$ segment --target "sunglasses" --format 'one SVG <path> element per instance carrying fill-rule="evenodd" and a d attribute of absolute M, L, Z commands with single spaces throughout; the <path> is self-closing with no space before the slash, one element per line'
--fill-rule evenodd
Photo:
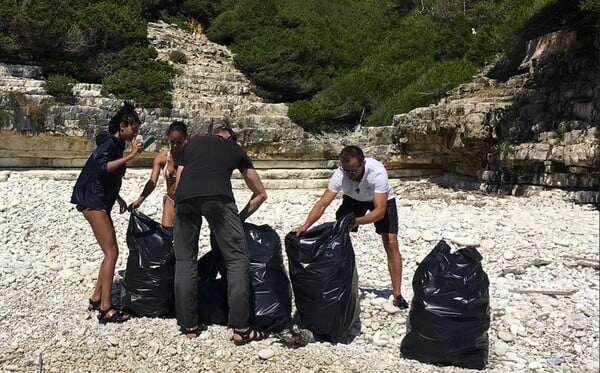
<path fill-rule="evenodd" d="M 352 169 L 345 169 L 344 167 L 340 166 L 340 170 L 349 175 L 356 175 L 360 170 L 362 166 L 362 164 L 357 167 L 358 168 Z"/>

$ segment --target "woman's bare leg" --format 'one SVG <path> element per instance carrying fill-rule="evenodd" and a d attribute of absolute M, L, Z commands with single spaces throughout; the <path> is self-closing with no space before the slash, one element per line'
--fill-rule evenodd
<path fill-rule="evenodd" d="M 83 213 L 92 228 L 94 234 L 104 254 L 104 258 L 100 267 L 95 289 L 90 299 L 95 300 L 101 299 L 100 309 L 108 310 L 111 305 L 111 294 L 112 284 L 116 262 L 118 257 L 118 248 L 113 224 L 107 212 L 103 210 L 86 209 Z"/>
<path fill-rule="evenodd" d="M 165 227 L 172 227 L 174 226 L 175 214 L 175 207 L 173 202 L 170 198 L 166 197 L 165 196 L 163 206 L 163 210 L 161 224 Z"/>

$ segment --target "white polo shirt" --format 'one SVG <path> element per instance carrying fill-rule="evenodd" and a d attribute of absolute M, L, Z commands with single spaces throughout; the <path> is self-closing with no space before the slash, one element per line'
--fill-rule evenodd
<path fill-rule="evenodd" d="M 395 194 L 389 182 L 386 170 L 382 163 L 372 158 L 365 157 L 364 175 L 359 182 L 351 180 L 348 177 L 340 168 L 336 169 L 329 181 L 328 189 L 335 193 L 341 191 L 346 195 L 358 201 L 373 202 L 373 193 L 387 193 L 389 200 L 395 198 Z"/>

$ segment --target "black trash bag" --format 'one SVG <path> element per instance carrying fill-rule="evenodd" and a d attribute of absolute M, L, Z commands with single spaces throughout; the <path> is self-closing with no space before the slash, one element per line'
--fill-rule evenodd
<path fill-rule="evenodd" d="M 201 257 L 198 261 L 198 279 L 216 279 L 219 272 L 222 272 L 222 269 L 220 269 L 220 265 L 222 265 L 222 259 L 219 252 L 214 249 L 209 251 Z M 213 245 L 213 236 L 211 232 L 211 245 Z"/>
<path fill-rule="evenodd" d="M 347 227 L 355 220 L 353 214 L 349 214 L 335 222 L 326 223 L 313 228 L 298 236 L 293 232 L 288 233 L 285 238 L 285 243 L 289 264 L 290 276 L 294 292 L 296 307 L 303 326 L 313 332 L 316 338 L 323 339 L 334 343 L 338 342 L 348 335 L 354 323 L 359 320 L 360 307 L 358 291 L 358 278 L 353 248 Z"/>
<path fill-rule="evenodd" d="M 488 333 L 490 322 L 489 295 L 489 280 L 481 265 L 482 257 L 474 247 L 468 247 L 451 253 L 451 247 L 441 240 L 417 267 L 413 279 L 414 296 L 407 321 L 407 333 L 401 343 L 401 357 L 438 365 L 450 365 L 472 369 L 482 369 L 487 365 L 489 344 Z"/>
<path fill-rule="evenodd" d="M 250 313 L 250 325 L 258 329 L 273 332 L 279 332 L 291 321 L 292 303 L 292 293 L 290 281 L 283 263 L 281 240 L 276 231 L 268 225 L 256 225 L 248 223 L 243 223 L 250 257 L 250 308 L 255 311 Z"/>
<path fill-rule="evenodd" d="M 280 237 L 274 229 L 267 225 L 260 226 L 249 223 L 243 223 L 250 259 L 249 273 L 250 277 L 250 291 L 249 298 L 250 314 L 249 325 L 259 329 L 274 332 L 281 331 L 291 321 L 292 295 L 290 281 L 283 264 L 281 241 Z M 209 275 L 213 275 L 216 268 L 221 274 L 226 279 L 226 269 L 215 238 L 211 232 L 211 242 L 212 250 L 201 258 L 202 263 L 198 263 L 200 268 Z"/>
<path fill-rule="evenodd" d="M 198 309 L 199 321 L 208 324 L 227 325 L 228 321 L 227 285 L 224 279 L 204 279 L 200 278 L 198 282 Z"/>
<path fill-rule="evenodd" d="M 121 300 L 124 311 L 137 316 L 155 317 L 174 316 L 174 285 L 175 263 L 173 248 L 173 239 L 172 230 L 164 227 L 159 223 L 138 211 L 133 210 L 130 215 L 129 223 L 127 231 L 127 242 L 129 253 L 123 284 Z"/>

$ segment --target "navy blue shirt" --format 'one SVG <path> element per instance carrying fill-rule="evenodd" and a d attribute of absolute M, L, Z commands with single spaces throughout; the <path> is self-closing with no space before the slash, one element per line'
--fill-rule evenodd
<path fill-rule="evenodd" d="M 125 165 L 109 173 L 107 167 L 108 162 L 117 159 L 122 158 L 125 145 L 125 141 L 118 138 L 106 131 L 103 131 L 96 136 L 96 143 L 97 147 L 92 153 L 83 168 L 74 186 L 71 202 L 86 208 L 103 209 L 109 213 L 115 202 L 120 190 L 124 174 L 126 169 Z"/>
<path fill-rule="evenodd" d="M 194 136 L 185 146 L 178 163 L 184 168 L 179 180 L 175 198 L 178 203 L 190 198 L 199 197 L 207 197 L 230 201 L 234 201 L 231 183 L 232 170 L 237 169 L 241 172 L 248 168 L 254 168 L 253 164 L 243 149 L 236 142 L 216 136 Z"/>

